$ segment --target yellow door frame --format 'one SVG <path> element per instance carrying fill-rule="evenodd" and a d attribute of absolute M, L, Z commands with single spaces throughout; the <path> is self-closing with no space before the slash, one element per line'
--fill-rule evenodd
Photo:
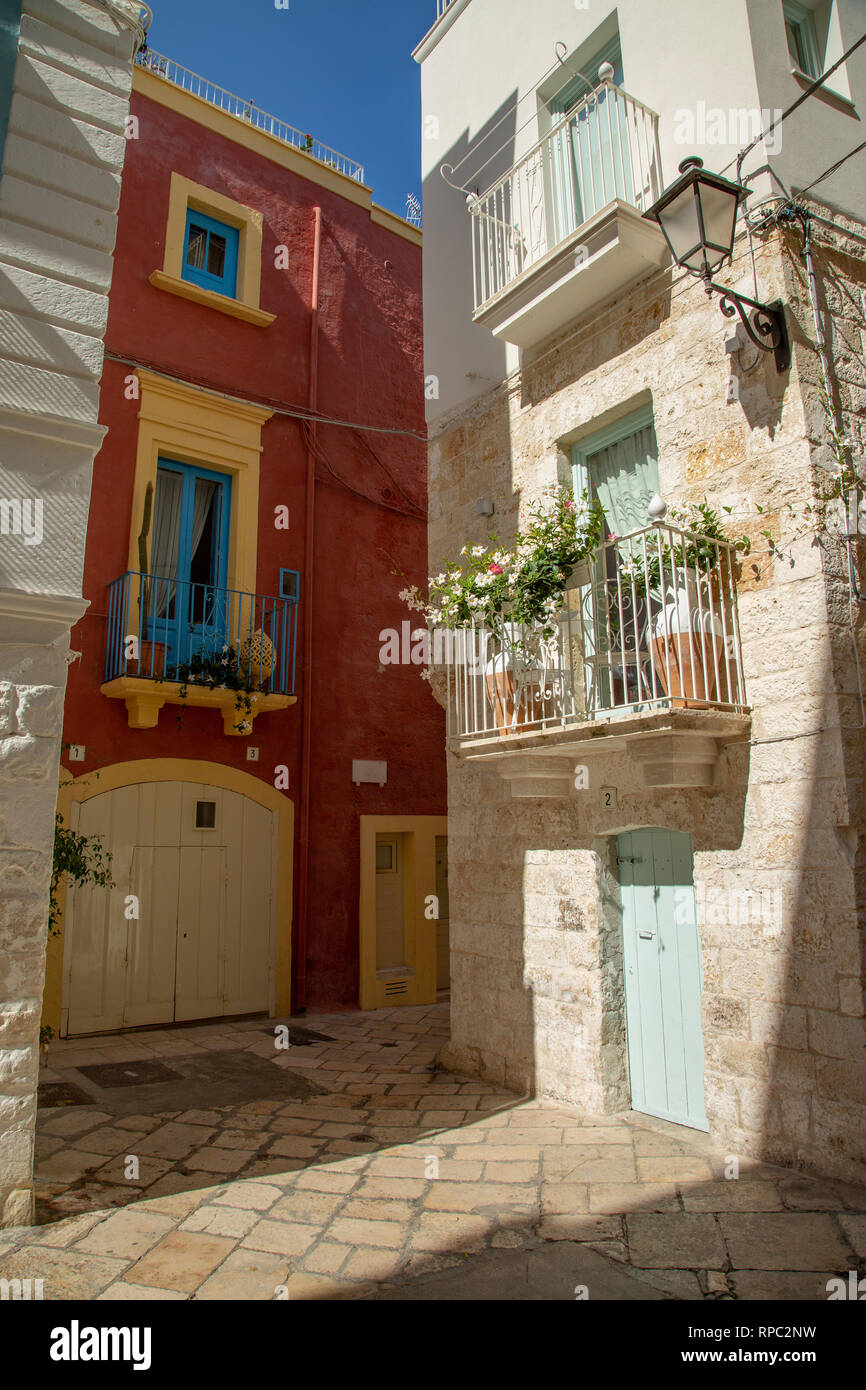
<path fill-rule="evenodd" d="M 359 904 L 360 1004 L 363 1009 L 430 1003 L 436 1001 L 436 919 L 426 916 L 427 900 L 436 893 L 436 872 L 435 849 L 436 835 L 447 835 L 447 816 L 377 816 L 361 815 L 360 820 L 360 900 Z M 376 930 L 376 834 L 405 834 L 406 872 L 406 991 L 398 996 L 388 994 L 388 985 L 394 983 L 395 971 L 377 973 Z"/>
<path fill-rule="evenodd" d="M 65 824 L 69 823 L 71 806 L 101 794 L 141 783 L 171 781 L 209 784 L 244 796 L 277 814 L 277 854 L 274 932 L 275 950 L 274 968 L 276 1016 L 287 1015 L 291 1009 L 291 963 L 294 809 L 292 800 L 267 783 L 241 770 L 211 761 L 165 758 L 128 761 L 107 766 L 74 779 L 66 774 L 59 787 L 57 809 Z M 58 890 L 59 932 L 48 940 L 42 1022 L 59 1034 L 62 1014 L 63 969 L 66 886 L 64 881 Z"/>

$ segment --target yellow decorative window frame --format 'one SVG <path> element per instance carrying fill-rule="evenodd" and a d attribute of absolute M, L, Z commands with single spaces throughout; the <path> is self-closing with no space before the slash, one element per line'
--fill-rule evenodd
<path fill-rule="evenodd" d="M 132 512 L 130 523 L 128 570 L 138 572 L 138 543 L 148 483 L 155 486 L 160 455 L 178 462 L 205 467 L 231 476 L 232 486 L 227 587 L 254 594 L 256 589 L 260 460 L 262 451 L 261 430 L 274 412 L 249 403 L 232 400 L 140 368 L 136 371 L 140 391 L 139 426 Z"/>
<path fill-rule="evenodd" d="M 260 326 L 268 326 L 277 317 L 260 309 L 263 214 L 172 171 L 166 229 L 163 268 L 150 274 L 150 283 L 156 287 Z M 208 215 L 239 230 L 237 293 L 234 298 L 204 288 L 183 278 L 182 273 L 187 213 L 189 209 Z"/>
<path fill-rule="evenodd" d="M 140 399 L 138 436 L 127 568 L 134 574 L 140 571 L 138 547 L 148 483 L 155 489 L 160 456 L 227 474 L 232 482 L 228 558 L 227 589 L 256 593 L 258 542 L 259 487 L 262 427 L 274 413 L 264 408 L 219 396 L 140 368 L 137 372 Z M 102 693 L 125 701 L 131 728 L 155 728 L 163 704 L 180 702 L 180 686 L 171 682 L 156 682 L 124 675 L 101 686 Z M 296 702 L 295 696 L 252 694 L 248 705 L 239 714 L 234 691 L 190 688 L 183 702 L 192 705 L 215 706 L 222 710 L 225 734 L 249 735 L 257 713 L 288 707 Z"/>

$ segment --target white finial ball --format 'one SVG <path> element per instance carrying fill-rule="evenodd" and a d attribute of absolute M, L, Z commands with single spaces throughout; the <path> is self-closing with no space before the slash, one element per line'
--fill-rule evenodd
<path fill-rule="evenodd" d="M 651 499 L 648 505 L 648 511 L 650 518 L 653 523 L 660 523 L 664 518 L 667 511 L 667 504 L 657 492 Z"/>
<path fill-rule="evenodd" d="M 598 72 L 598 77 L 601 82 L 607 82 L 612 81 L 614 74 L 614 66 L 609 62 L 603 62 L 600 66 Z"/>

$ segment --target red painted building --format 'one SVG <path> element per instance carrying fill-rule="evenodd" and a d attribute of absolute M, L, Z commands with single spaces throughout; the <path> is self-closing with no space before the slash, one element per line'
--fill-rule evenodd
<path fill-rule="evenodd" d="M 442 713 L 415 666 L 380 665 L 381 633 L 405 619 L 397 591 L 427 574 L 420 231 L 377 206 L 350 162 L 284 130 L 274 135 L 183 90 L 177 70 L 151 56 L 136 72 L 119 218 L 99 418 L 108 431 L 95 465 L 83 584 L 90 608 L 72 635 L 81 658 L 72 666 L 67 696 L 62 811 L 82 833 L 101 834 L 112 855 L 115 890 L 76 890 L 66 907 L 65 950 L 55 952 L 53 998 L 59 1000 L 61 1031 L 69 1034 L 227 1014 L 327 1010 L 428 1000 L 447 982 L 447 907 L 425 915 L 424 903 L 444 893 L 445 786 Z M 219 689 L 221 670 L 233 671 L 241 688 Z"/>

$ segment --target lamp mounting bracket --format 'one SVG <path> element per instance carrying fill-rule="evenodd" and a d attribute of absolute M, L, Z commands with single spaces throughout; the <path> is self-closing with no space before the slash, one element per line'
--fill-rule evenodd
<path fill-rule="evenodd" d="M 769 304 L 762 304 L 729 288 L 717 285 L 707 278 L 705 284 L 707 294 L 717 293 L 720 297 L 719 306 L 721 313 L 728 319 L 738 314 L 748 337 L 757 348 L 766 353 L 773 352 L 777 371 L 781 373 L 789 369 L 791 358 L 790 343 L 786 325 L 782 300 L 776 300 Z"/>

